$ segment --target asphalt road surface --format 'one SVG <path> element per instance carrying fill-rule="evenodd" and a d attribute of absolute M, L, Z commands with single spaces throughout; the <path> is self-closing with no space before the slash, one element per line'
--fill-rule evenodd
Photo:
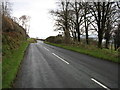
<path fill-rule="evenodd" d="M 15 88 L 104 88 L 108 90 L 109 90 L 112 88 L 118 88 L 118 64 L 103 60 L 95 58 L 90 56 L 67 50 L 57 47 L 49 45 L 46 44 L 41 41 L 36 42 L 38 43 L 31 43 L 28 48 L 24 57 L 24 59 L 22 62 L 21 67 L 19 71 L 16 79 L 14 85 Z"/>

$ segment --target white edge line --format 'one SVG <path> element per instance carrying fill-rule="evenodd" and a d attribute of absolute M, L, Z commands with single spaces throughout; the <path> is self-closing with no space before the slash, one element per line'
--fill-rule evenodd
<path fill-rule="evenodd" d="M 44 47 L 44 50 L 45 48 L 48 52 L 49 50 L 48 49 Z"/>
<path fill-rule="evenodd" d="M 52 54 L 61 60 L 67 64 L 69 64 L 69 63 L 60 57 L 54 53 L 52 53 Z"/>
<path fill-rule="evenodd" d="M 104 85 L 93 78 L 90 79 L 104 88 L 108 90 L 111 90 L 109 88 Z"/>

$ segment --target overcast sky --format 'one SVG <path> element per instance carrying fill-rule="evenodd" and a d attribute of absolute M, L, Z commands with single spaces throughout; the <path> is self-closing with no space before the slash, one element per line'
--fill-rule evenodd
<path fill-rule="evenodd" d="M 12 16 L 18 17 L 18 18 L 23 15 L 27 15 L 31 17 L 30 24 L 30 29 L 29 36 L 32 37 L 36 38 L 37 37 L 44 39 L 49 36 L 54 36 L 58 34 L 58 32 L 56 32 L 53 30 L 54 22 L 53 18 L 52 17 L 49 13 L 50 10 L 55 9 L 57 5 L 56 4 L 56 0 L 10 0 L 8 1 L 12 2 L 13 6 L 12 4 Z"/>

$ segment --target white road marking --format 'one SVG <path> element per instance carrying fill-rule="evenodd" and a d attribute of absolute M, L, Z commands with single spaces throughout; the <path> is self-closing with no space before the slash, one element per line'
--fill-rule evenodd
<path fill-rule="evenodd" d="M 48 52 L 50 50 L 44 47 L 44 50 L 45 48 Z"/>
<path fill-rule="evenodd" d="M 104 85 L 93 78 L 90 79 L 93 81 L 104 88 L 108 90 L 111 90 L 109 88 Z"/>
<path fill-rule="evenodd" d="M 52 54 L 61 60 L 67 64 L 69 64 L 69 63 L 60 57 L 54 53 L 52 53 Z"/>

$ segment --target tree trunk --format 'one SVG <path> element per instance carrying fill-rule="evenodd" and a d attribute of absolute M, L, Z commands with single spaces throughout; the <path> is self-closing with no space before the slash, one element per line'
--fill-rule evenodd
<path fill-rule="evenodd" d="M 88 39 L 88 26 L 86 18 L 86 12 L 87 14 L 86 8 L 85 6 L 84 14 L 85 12 L 84 19 L 85 23 L 85 27 L 86 39 L 86 44 L 89 44 Z"/>
<path fill-rule="evenodd" d="M 103 33 L 100 27 L 100 21 L 98 24 L 98 48 L 101 48 L 102 50 L 102 45 Z"/>
<path fill-rule="evenodd" d="M 79 22 L 78 19 L 79 21 L 79 16 L 78 15 L 80 14 L 76 13 L 76 30 L 78 34 L 78 42 L 80 42 L 80 33 L 79 26 Z"/>
<path fill-rule="evenodd" d="M 98 11 L 98 19 L 97 23 L 98 29 L 98 48 L 102 48 L 102 35 L 101 22 L 101 13 L 100 6 L 100 2 L 98 2 L 98 8 L 97 13 Z"/>
<path fill-rule="evenodd" d="M 66 44 L 69 44 L 70 42 L 70 34 L 68 30 L 65 30 L 64 35 L 65 33 L 65 38 L 64 39 L 66 40 L 64 40 Z"/>
<path fill-rule="evenodd" d="M 117 50 L 117 46 L 116 39 L 114 39 L 114 44 L 115 52 Z"/>
<path fill-rule="evenodd" d="M 88 35 L 88 30 L 86 28 L 86 44 L 89 44 Z"/>
<path fill-rule="evenodd" d="M 109 46 L 109 39 L 106 38 L 105 48 L 108 49 L 109 49 L 108 44 Z"/>
<path fill-rule="evenodd" d="M 80 36 L 79 25 L 77 25 L 77 29 L 78 37 L 78 42 L 80 42 Z"/>
<path fill-rule="evenodd" d="M 101 28 L 98 32 L 98 48 L 101 48 L 102 50 L 102 40 L 103 38 Z"/>
<path fill-rule="evenodd" d="M 76 32 L 74 32 L 74 40 L 78 39 L 77 38 Z"/>
<path fill-rule="evenodd" d="M 86 38 L 86 44 L 89 44 L 88 37 L 88 28 L 86 20 L 85 22 L 85 26 Z"/>

